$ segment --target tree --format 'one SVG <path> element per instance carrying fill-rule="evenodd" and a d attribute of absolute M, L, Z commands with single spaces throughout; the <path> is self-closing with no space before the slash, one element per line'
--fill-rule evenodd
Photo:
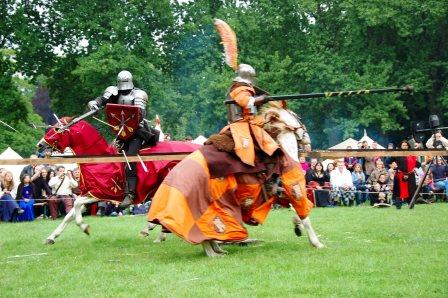
<path fill-rule="evenodd" d="M 28 122 L 41 123 L 41 119 L 32 111 L 31 102 L 31 97 L 34 87 L 23 79 L 16 78 L 12 79 L 12 74 L 15 72 L 14 63 L 12 59 L 13 52 L 9 50 L 2 50 L 0 60 L 0 99 L 0 110 L 2 111 L 1 120 L 5 122 L 17 130 L 16 132 L 0 124 L 0 151 L 4 150 L 9 146 L 14 148 L 19 154 L 28 155 L 35 151 L 34 144 L 42 137 L 41 132 L 32 129 Z"/>

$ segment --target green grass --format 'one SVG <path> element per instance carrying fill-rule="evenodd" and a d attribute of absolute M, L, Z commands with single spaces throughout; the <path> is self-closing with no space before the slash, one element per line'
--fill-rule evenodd
<path fill-rule="evenodd" d="M 204 297 L 225 296 L 242 297 L 265 296 L 303 297 L 312 296 L 366 297 L 379 296 L 418 296 L 423 297 L 448 296 L 448 204 L 441 203 L 432 205 L 418 205 L 414 210 L 376 209 L 366 207 L 315 209 L 311 216 L 312 222 L 326 248 L 322 250 L 311 249 L 305 237 L 297 238 L 292 231 L 291 217 L 293 213 L 288 210 L 273 210 L 264 226 L 250 228 L 250 237 L 265 240 L 261 245 L 244 247 L 224 246 L 230 253 L 226 257 L 214 259 L 206 258 L 200 246 L 193 246 L 172 235 L 162 244 L 152 244 L 155 232 L 146 239 L 136 236 L 145 223 L 145 217 L 100 218 L 92 217 L 85 218 L 93 230 L 90 237 L 83 234 L 76 225 L 70 225 L 54 246 L 44 246 L 43 241 L 59 222 L 47 220 L 28 223 L 0 224 L 0 260 L 3 265 L 0 271 L 0 297 L 35 296 L 137 296 Z M 46 254 L 17 258 L 11 256 L 45 253 Z"/>

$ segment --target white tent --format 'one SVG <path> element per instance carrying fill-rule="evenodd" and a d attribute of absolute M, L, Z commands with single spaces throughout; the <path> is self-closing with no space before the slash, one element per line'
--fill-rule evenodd
<path fill-rule="evenodd" d="M 329 148 L 330 150 L 333 149 L 345 149 L 348 147 L 346 146 L 351 146 L 352 149 L 356 149 L 359 147 L 357 146 L 358 142 L 368 141 L 367 142 L 370 148 L 371 147 L 374 140 L 370 138 L 367 134 L 366 130 L 364 128 L 364 134 L 362 138 L 358 141 L 352 138 L 350 138 L 344 141 Z M 379 144 L 377 145 L 377 149 L 385 149 L 384 147 Z"/>
<path fill-rule="evenodd" d="M 202 135 L 200 135 L 192 141 L 192 143 L 200 145 L 203 145 L 207 139 L 207 138 Z"/>
<path fill-rule="evenodd" d="M 360 142 L 367 141 L 368 144 L 370 148 L 372 147 L 372 143 L 375 142 L 375 141 L 368 136 L 367 135 L 366 130 L 364 130 L 364 136 L 359 140 Z M 384 147 L 379 144 L 377 145 L 377 149 L 385 149 Z"/>
<path fill-rule="evenodd" d="M 4 168 L 13 173 L 13 178 L 15 182 L 19 181 L 20 174 L 22 170 L 25 166 L 23 165 L 2 165 L 2 160 L 21 159 L 23 159 L 19 154 L 12 149 L 12 148 L 8 147 L 4 152 L 0 154 L 0 168 Z"/>
<path fill-rule="evenodd" d="M 353 150 L 357 148 L 358 141 L 352 138 L 348 138 L 350 139 L 344 140 L 344 141 L 329 148 L 330 149 L 345 149 L 349 146 L 351 146 Z"/>

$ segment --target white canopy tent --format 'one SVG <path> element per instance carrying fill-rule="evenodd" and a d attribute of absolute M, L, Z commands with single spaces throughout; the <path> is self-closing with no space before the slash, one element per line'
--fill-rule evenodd
<path fill-rule="evenodd" d="M 329 148 L 329 150 L 336 149 L 345 149 L 349 146 L 351 146 L 352 149 L 357 149 L 358 147 L 358 142 L 368 141 L 367 142 L 370 148 L 371 147 L 373 142 L 375 142 L 373 139 L 368 136 L 366 131 L 364 128 L 364 134 L 362 138 L 358 141 L 352 138 L 349 138 L 340 143 L 333 146 Z M 377 149 L 385 149 L 384 147 L 379 144 L 377 145 Z"/>
<path fill-rule="evenodd" d="M 333 149 L 345 149 L 349 146 L 351 146 L 353 150 L 357 148 L 358 141 L 352 138 L 349 138 L 345 140 L 344 141 L 329 148 L 330 150 Z"/>
<path fill-rule="evenodd" d="M 14 181 L 19 181 L 20 174 L 22 170 L 25 167 L 22 165 L 2 165 L 1 161 L 3 160 L 18 159 L 23 159 L 19 154 L 12 149 L 13 148 L 8 147 L 7 149 L 0 154 L 0 168 L 4 168 L 13 173 L 13 177 Z"/>
<path fill-rule="evenodd" d="M 192 143 L 200 145 L 203 145 L 207 139 L 207 138 L 202 135 L 200 135 L 192 141 Z"/>

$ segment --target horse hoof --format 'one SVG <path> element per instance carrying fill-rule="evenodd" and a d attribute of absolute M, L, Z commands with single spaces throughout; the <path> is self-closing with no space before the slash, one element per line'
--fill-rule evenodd
<path fill-rule="evenodd" d="M 155 243 L 160 243 L 166 240 L 166 235 L 160 236 L 160 235 L 152 242 Z"/>
<path fill-rule="evenodd" d="M 90 227 L 91 226 L 87 225 L 86 226 L 83 230 L 83 231 L 86 235 L 90 236 Z"/>
<path fill-rule="evenodd" d="M 321 243 L 320 242 L 316 244 L 313 244 L 313 246 L 317 249 L 322 249 L 326 247 Z"/>
<path fill-rule="evenodd" d="M 144 237 L 150 236 L 149 235 L 149 233 L 145 231 L 140 231 L 139 234 L 139 236 Z"/>
<path fill-rule="evenodd" d="M 51 245 L 55 244 L 55 241 L 52 239 L 46 239 L 45 244 L 46 245 Z"/>

